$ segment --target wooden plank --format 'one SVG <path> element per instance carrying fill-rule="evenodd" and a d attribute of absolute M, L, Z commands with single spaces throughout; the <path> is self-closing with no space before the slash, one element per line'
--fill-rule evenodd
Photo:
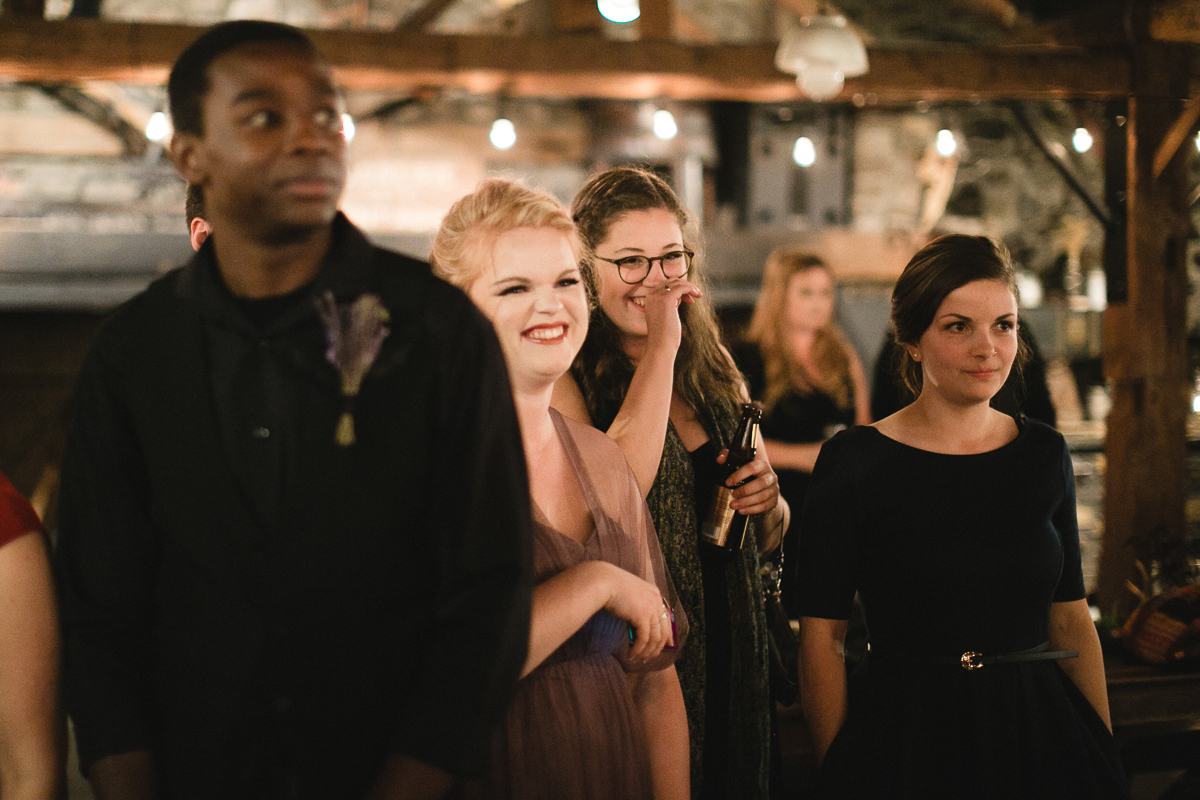
<path fill-rule="evenodd" d="M 773 45 L 755 44 L 688 45 L 672 41 L 622 42 L 595 36 L 560 35 L 543 37 L 457 36 L 371 31 L 323 30 L 310 33 L 347 88 L 407 91 L 431 87 L 457 87 L 477 92 L 508 91 L 511 95 L 565 97 L 715 99 L 780 102 L 803 99 L 791 76 L 775 71 Z M 857 92 L 868 102 L 891 103 L 944 100 L 1106 98 L 1128 95 L 1131 75 L 1125 58 L 1107 53 L 1090 54 L 1074 49 L 976 48 L 951 47 L 932 50 L 869 49 L 871 72 L 849 82 L 839 99 L 846 102 Z M 0 19 L 0 75 L 20 80 L 58 82 L 92 79 L 162 84 L 176 55 L 203 30 L 195 27 L 73 19 L 48 21 Z"/>
<path fill-rule="evenodd" d="M 1152 38 L 1161 41 L 1196 44 L 1200 44 L 1200 4 L 1192 0 L 1161 0 L 1150 9 L 1149 31 Z"/>
<path fill-rule="evenodd" d="M 600 14 L 595 0 L 552 0 L 552 6 L 554 25 L 557 31 L 565 33 L 598 33 L 603 25 L 603 19 Z"/>
<path fill-rule="evenodd" d="M 1195 130 L 1197 122 L 1200 118 L 1200 91 L 1192 96 L 1187 106 L 1168 131 L 1155 154 L 1153 168 L 1153 175 L 1155 179 L 1159 178 L 1171 160 L 1178 152 L 1181 145 L 1188 139 Z"/>
<path fill-rule="evenodd" d="M 1126 580 L 1141 583 L 1134 561 L 1163 560 L 1185 537 L 1185 505 L 1187 484 L 1185 423 L 1188 410 L 1186 334 L 1186 301 L 1188 286 L 1185 258 L 1188 233 L 1187 174 L 1185 159 L 1172 159 L 1158 180 L 1153 177 L 1153 162 L 1157 147 L 1178 117 L 1188 78 L 1185 62 L 1179 61 L 1172 46 L 1146 42 L 1134 49 L 1136 84 L 1128 106 L 1126 239 L 1128 295 L 1126 302 L 1110 302 L 1104 317 L 1104 371 L 1112 393 L 1112 409 L 1107 419 L 1104 530 L 1099 575 L 1099 603 L 1105 612 L 1128 613 L 1137 600 L 1125 587 Z"/>
<path fill-rule="evenodd" d="M 639 0 L 640 10 L 640 16 L 638 20 L 638 28 L 640 37 L 644 40 L 669 40 L 672 35 L 672 9 L 673 3 L 669 0 Z"/>

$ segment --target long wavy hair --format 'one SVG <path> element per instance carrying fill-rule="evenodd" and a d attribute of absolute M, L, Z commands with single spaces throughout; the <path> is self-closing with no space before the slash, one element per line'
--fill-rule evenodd
<path fill-rule="evenodd" d="M 622 346 L 621 332 L 597 303 L 599 277 L 594 258 L 595 248 L 606 240 L 614 222 L 629 212 L 663 209 L 673 214 L 683 232 L 685 246 L 694 252 L 689 280 L 704 291 L 702 249 L 689 229 L 687 212 L 664 180 L 648 170 L 634 167 L 617 167 L 593 176 L 576 194 L 571 211 L 586 251 L 581 265 L 592 306 L 590 330 L 572 370 L 588 404 L 594 423 L 605 429 L 621 407 L 635 368 Z M 690 304 L 681 304 L 682 340 L 675 362 L 674 389 L 711 425 L 711 413 L 714 408 L 735 409 L 741 400 L 741 376 L 722 347 L 718 324 L 711 304 L 702 296 Z"/>
<path fill-rule="evenodd" d="M 766 261 L 761 292 L 745 337 L 758 346 L 763 359 L 766 384 L 763 394 L 764 409 L 770 411 L 777 401 L 791 390 L 807 395 L 817 391 L 833 399 L 840 409 L 849 409 L 854 405 L 851 381 L 851 344 L 832 319 L 814 333 L 813 354 L 819 374 L 815 376 L 797 359 L 788 344 L 789 333 L 786 311 L 788 285 L 794 276 L 814 270 L 822 270 L 832 279 L 832 273 L 827 264 L 817 255 L 797 247 L 782 247 L 772 252 Z"/>
<path fill-rule="evenodd" d="M 950 293 L 967 284 L 979 280 L 995 280 L 1003 284 L 1014 296 L 1018 297 L 1015 273 L 1008 251 L 1003 245 L 985 236 L 949 234 L 937 238 L 928 243 L 911 258 L 898 279 L 891 298 L 891 331 L 897 344 L 894 367 L 903 385 L 915 397 L 919 396 L 924 381 L 920 364 L 914 361 L 905 344 L 915 345 L 932 324 L 938 308 Z M 1022 337 L 1018 337 L 1018 347 L 1012 369 L 1019 379 L 1022 368 L 1029 356 L 1029 346 Z"/>

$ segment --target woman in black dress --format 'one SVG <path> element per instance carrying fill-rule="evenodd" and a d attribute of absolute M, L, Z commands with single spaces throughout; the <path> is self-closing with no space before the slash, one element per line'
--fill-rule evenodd
<path fill-rule="evenodd" d="M 824 445 L 815 467 L 802 526 L 799 557 L 802 699 L 821 767 L 818 796 L 844 798 L 1128 798 L 1128 789 L 1111 735 L 1101 650 L 1084 598 L 1070 457 L 1061 434 L 1036 421 L 1010 417 L 988 406 L 1020 355 L 1013 267 L 1002 249 L 985 237 L 949 235 L 932 242 L 912 257 L 892 296 L 892 328 L 907 357 L 905 377 L 918 397 L 911 405 L 877 423 L 845 430 Z M 872 648 L 847 685 L 840 649 L 855 590 L 863 599 Z"/>
<path fill-rule="evenodd" d="M 772 251 L 765 265 L 761 292 L 746 335 L 747 345 L 734 353 L 750 383 L 752 396 L 763 402 L 764 414 L 761 430 L 779 480 L 780 493 L 796 513 L 803 507 L 811 473 L 823 443 L 842 428 L 870 422 L 868 393 L 862 365 L 852 346 L 834 320 L 835 286 L 829 266 L 815 254 L 792 246 Z M 798 617 L 797 587 L 785 572 L 782 582 L 782 600 L 789 617 Z M 796 525 L 783 540 L 783 564 L 794 564 L 799 530 Z"/>

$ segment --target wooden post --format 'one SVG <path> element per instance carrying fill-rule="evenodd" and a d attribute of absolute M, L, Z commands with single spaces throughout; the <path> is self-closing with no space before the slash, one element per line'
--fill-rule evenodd
<path fill-rule="evenodd" d="M 1127 111 L 1126 261 L 1127 299 L 1111 298 L 1104 319 L 1104 369 L 1113 397 L 1106 438 L 1105 525 L 1099 576 L 1099 602 L 1104 613 L 1128 613 L 1138 602 L 1125 583 L 1142 584 L 1135 560 L 1149 568 L 1152 560 L 1163 562 L 1168 570 L 1182 559 L 1187 484 L 1185 423 L 1188 410 L 1188 391 L 1185 302 L 1188 290 L 1185 260 L 1188 217 L 1186 164 L 1182 151 L 1169 160 L 1158 179 L 1154 177 L 1154 155 L 1183 112 L 1188 90 L 1187 56 L 1178 46 L 1156 43 L 1143 36 L 1131 52 L 1132 91 Z"/>

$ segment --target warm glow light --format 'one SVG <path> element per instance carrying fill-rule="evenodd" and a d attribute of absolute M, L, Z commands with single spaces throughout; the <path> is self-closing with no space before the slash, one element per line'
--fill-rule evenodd
<path fill-rule="evenodd" d="M 797 165 L 804 167 L 810 167 L 815 161 L 815 148 L 812 141 L 807 137 L 799 137 L 795 143 L 793 151 L 793 158 Z"/>
<path fill-rule="evenodd" d="M 354 139 L 356 128 L 355 124 L 351 115 L 347 113 L 342 113 L 342 129 L 343 135 L 347 142 L 351 141 Z"/>
<path fill-rule="evenodd" d="M 1200 133 L 1198 133 L 1196 139 L 1195 143 L 1196 143 L 1197 150 L 1200 151 Z"/>
<path fill-rule="evenodd" d="M 489 136 L 490 141 L 497 149 L 506 150 L 510 148 L 515 144 L 517 138 L 515 127 L 511 121 L 505 118 L 497 118 L 493 124 Z"/>
<path fill-rule="evenodd" d="M 1085 128 L 1080 127 L 1075 130 L 1073 138 L 1073 144 L 1076 151 L 1080 153 L 1084 153 L 1089 151 L 1093 144 L 1093 138 Z"/>
<path fill-rule="evenodd" d="M 597 6 L 599 11 L 604 18 L 616 23 L 627 23 L 638 19 L 640 15 L 640 6 L 638 0 L 597 0 Z"/>
<path fill-rule="evenodd" d="M 151 116 L 147 124 L 145 131 L 145 135 L 148 140 L 158 142 L 166 138 L 171 132 L 171 125 L 165 113 L 156 110 Z"/>
<path fill-rule="evenodd" d="M 936 148 L 939 154 L 944 157 L 948 157 L 954 154 L 957 148 L 957 143 L 953 133 L 947 129 L 943 129 L 938 132 L 936 142 Z"/>
<path fill-rule="evenodd" d="M 654 112 L 653 117 L 653 131 L 656 136 L 663 140 L 669 140 L 674 138 L 678 132 L 678 126 L 672 113 L 667 110 L 659 109 Z"/>

